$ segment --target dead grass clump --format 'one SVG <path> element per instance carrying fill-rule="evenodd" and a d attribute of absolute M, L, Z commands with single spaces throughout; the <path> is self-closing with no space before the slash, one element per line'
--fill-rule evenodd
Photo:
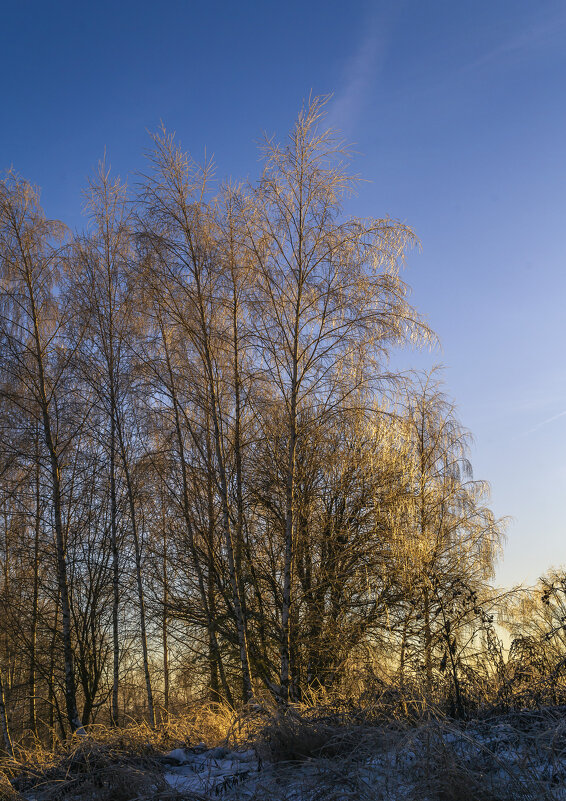
<path fill-rule="evenodd" d="M 412 797 L 415 801 L 425 798 L 435 801 L 543 801 L 555 798 L 537 772 L 538 755 L 530 751 L 527 743 L 518 739 L 513 742 L 508 738 L 500 750 L 496 742 L 487 740 L 485 732 L 477 731 L 471 733 L 447 723 L 433 722 L 411 733 L 403 745 L 403 750 L 409 749 L 416 755 L 411 772 L 416 780 Z"/>
<path fill-rule="evenodd" d="M 324 722 L 309 720 L 294 710 L 290 709 L 283 712 L 275 712 L 258 733 L 256 747 L 261 758 L 271 762 L 303 761 L 312 758 L 321 756 L 324 750 L 328 755 L 328 749 L 335 749 L 335 740 L 340 732 L 340 728 Z"/>
<path fill-rule="evenodd" d="M 23 801 L 23 797 L 16 790 L 11 783 L 6 773 L 0 772 L 0 801 Z"/>
<path fill-rule="evenodd" d="M 42 801 L 58 801 L 58 799 L 72 799 L 72 801 L 131 801 L 142 798 L 157 798 L 159 792 L 169 789 L 161 774 L 137 769 L 130 765 L 112 764 L 93 772 L 77 775 L 71 775 L 67 778 L 56 781 L 48 781 L 41 785 L 34 787 L 34 796 Z"/>
<path fill-rule="evenodd" d="M 230 706 L 217 703 L 199 703 L 191 707 L 182 715 L 171 716 L 161 727 L 160 732 L 159 745 L 164 748 L 178 744 L 192 744 L 205 743 L 209 748 L 225 744 L 233 733 L 234 728 L 239 716 Z"/>
<path fill-rule="evenodd" d="M 51 752 L 36 748 L 19 754 L 18 762 L 11 764 L 11 771 L 15 776 L 14 783 L 22 793 L 32 790 L 37 798 L 49 800 L 67 797 L 105 801 L 128 801 L 137 797 L 146 789 L 160 783 L 159 753 L 148 737 L 144 727 L 129 728 L 125 730 L 109 730 L 97 726 L 85 736 L 76 737 Z"/>
<path fill-rule="evenodd" d="M 271 762 L 301 762 L 306 760 L 334 758 L 359 753 L 361 746 L 371 742 L 373 748 L 378 746 L 379 733 L 376 729 L 338 719 L 329 714 L 327 709 L 322 715 L 319 710 L 304 710 L 290 708 L 284 711 L 274 711 L 257 732 L 254 741 L 254 747 L 261 759 Z"/>
<path fill-rule="evenodd" d="M 47 801 L 68 798 L 92 801 L 128 801 L 146 796 L 155 799 L 167 789 L 162 777 L 163 771 L 162 754 L 172 749 L 204 743 L 209 747 L 226 743 L 229 738 L 235 739 L 234 723 L 237 717 L 233 709 L 217 704 L 200 704 L 187 711 L 186 715 L 173 717 L 153 731 L 145 722 L 118 728 L 99 725 L 90 726 L 86 736 L 76 736 L 49 749 L 36 742 L 28 748 L 18 747 L 15 759 L 6 759 L 1 766 L 13 780 L 15 786 L 22 792 L 33 792 L 35 798 Z M 2 787 L 0 782 L 0 801 L 4 801 Z"/>

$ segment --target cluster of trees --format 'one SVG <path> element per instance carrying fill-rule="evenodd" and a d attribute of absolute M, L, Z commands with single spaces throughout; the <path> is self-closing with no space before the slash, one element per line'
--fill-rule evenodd
<path fill-rule="evenodd" d="M 76 731 L 96 719 L 120 723 L 128 716 L 144 716 L 151 724 L 187 698 L 201 695 L 235 704 L 267 693 L 287 704 L 318 688 L 331 688 L 361 667 L 397 672 L 402 686 L 419 681 L 429 696 L 448 681 L 457 708 L 462 708 L 464 678 L 490 646 L 489 581 L 502 530 L 485 503 L 485 486 L 471 479 L 465 435 L 435 376 L 396 376 L 387 366 L 391 348 L 430 341 L 432 334 L 409 303 L 398 269 L 414 235 L 394 219 L 344 219 L 340 204 L 353 186 L 342 145 L 322 126 L 323 100 L 304 108 L 284 145 L 265 143 L 263 172 L 256 184 L 211 190 L 212 165 L 196 165 L 165 130 L 155 134 L 147 172 L 134 194 L 103 165 L 86 190 L 87 231 L 74 235 L 44 216 L 36 189 L 11 171 L 0 183 L 0 711 L 6 744 L 12 729 Z"/>

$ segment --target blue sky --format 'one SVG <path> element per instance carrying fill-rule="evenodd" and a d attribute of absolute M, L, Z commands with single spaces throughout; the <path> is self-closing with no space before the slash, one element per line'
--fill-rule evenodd
<path fill-rule="evenodd" d="M 80 228 L 81 189 L 106 147 L 113 168 L 124 175 L 142 169 L 148 133 L 164 121 L 196 159 L 214 154 L 219 178 L 255 176 L 259 168 L 255 145 L 264 131 L 283 137 L 308 93 L 333 94 L 328 117 L 357 147 L 354 169 L 367 179 L 347 207 L 354 214 L 397 217 L 414 227 L 423 249 L 410 255 L 405 278 L 413 286 L 413 301 L 442 339 L 442 352 L 411 355 L 409 362 L 422 367 L 444 362 L 447 388 L 458 404 L 462 421 L 474 433 L 474 475 L 491 481 L 494 512 L 511 516 L 505 559 L 497 572 L 500 583 L 533 582 L 550 565 L 566 564 L 566 315 L 566 3 L 555 0 L 415 0 L 246 2 L 147 1 L 3 0 L 0 33 L 0 167 L 11 166 L 42 187 L 46 212 Z"/>

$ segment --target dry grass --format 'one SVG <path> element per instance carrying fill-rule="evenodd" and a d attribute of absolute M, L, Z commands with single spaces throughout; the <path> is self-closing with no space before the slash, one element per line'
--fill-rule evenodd
<path fill-rule="evenodd" d="M 566 799 L 566 750 L 564 746 L 564 723 L 557 720 L 550 710 L 545 713 L 512 713 L 487 720 L 477 720 L 459 725 L 449 721 L 435 721 L 420 727 L 407 736 L 404 746 L 415 753 L 414 772 L 419 780 L 410 798 L 419 801 L 424 797 L 433 801 L 552 801 L 556 799 Z"/>
<path fill-rule="evenodd" d="M 566 798 L 566 723 L 563 709 L 514 712 L 459 723 L 445 719 L 383 721 L 383 704 L 362 709 L 335 702 L 316 707 L 293 707 L 285 711 L 255 705 L 235 714 L 234 710 L 212 705 L 196 707 L 183 717 L 174 717 L 154 731 L 142 724 L 118 729 L 92 727 L 86 737 L 76 737 L 52 750 L 38 746 L 18 750 L 16 759 L 0 765 L 17 789 L 0 779 L 0 801 L 14 801 L 31 792 L 37 801 L 152 801 L 238 799 L 281 801 L 292 797 L 306 801 L 401 801 L 555 801 Z M 254 748 L 264 766 L 253 789 L 228 782 L 220 788 L 220 795 L 200 796 L 196 793 L 178 793 L 165 784 L 163 754 L 173 748 L 199 745 Z"/>
<path fill-rule="evenodd" d="M 0 772 L 0 801 L 21 801 L 22 797 L 14 788 L 6 774 Z"/>
<path fill-rule="evenodd" d="M 328 710 L 306 710 L 298 708 L 290 708 L 284 711 L 275 710 L 265 719 L 255 733 L 253 746 L 262 759 L 269 762 L 299 762 L 311 759 L 329 759 L 357 753 L 361 745 L 370 743 L 375 748 L 381 735 L 380 729 L 356 721 L 344 720 L 341 715 L 330 714 Z"/>
<path fill-rule="evenodd" d="M 278 765 L 278 783 L 288 789 L 278 792 L 277 784 L 258 798 L 285 799 L 289 787 L 309 801 L 330 801 L 354 798 L 363 801 L 500 801 L 556 801 L 566 799 L 566 724 L 562 710 L 510 713 L 485 719 L 459 723 L 443 718 L 420 722 L 396 720 L 372 725 L 358 721 L 373 717 L 365 712 L 333 715 L 327 710 L 293 710 L 284 713 L 274 713 L 258 733 L 255 746 L 263 758 Z"/>
<path fill-rule="evenodd" d="M 90 727 L 86 736 L 76 736 L 50 749 L 38 742 L 28 748 L 18 747 L 14 759 L 5 758 L 1 766 L 16 788 L 23 793 L 33 792 L 35 798 L 42 801 L 70 798 L 85 801 L 132 801 L 145 798 L 179 798 L 178 794 L 172 791 L 163 779 L 163 753 L 177 747 L 189 747 L 198 743 L 214 746 L 227 741 L 237 718 L 233 711 L 216 705 L 201 705 L 185 715 L 171 718 L 153 731 L 145 723 L 116 728 L 96 725 Z M 0 779 L 0 801 L 10 798 Z M 13 799 L 20 797 L 14 789 Z"/>
<path fill-rule="evenodd" d="M 76 737 L 52 752 L 36 749 L 20 754 L 18 761 L 9 765 L 15 786 L 22 792 L 28 792 L 33 789 L 34 796 L 41 801 L 53 801 L 67 798 L 102 801 L 128 801 L 165 787 L 162 779 L 158 752 L 142 732 L 129 731 L 109 737 L 107 733 L 98 730 L 83 737 Z"/>
<path fill-rule="evenodd" d="M 227 744 L 234 737 L 238 727 L 238 722 L 245 717 L 246 713 L 236 713 L 230 706 L 212 703 L 196 704 L 190 708 L 182 715 L 171 716 L 157 731 L 152 733 L 154 742 L 158 743 L 158 747 L 163 748 L 173 747 L 177 744 L 193 745 L 199 743 L 203 743 L 210 747 Z"/>

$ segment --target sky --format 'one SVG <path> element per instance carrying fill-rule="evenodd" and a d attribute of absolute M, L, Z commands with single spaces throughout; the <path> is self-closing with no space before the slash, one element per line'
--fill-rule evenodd
<path fill-rule="evenodd" d="M 40 187 L 47 215 L 81 228 L 81 191 L 105 151 L 113 169 L 134 184 L 150 142 L 148 134 L 164 122 L 196 160 L 214 156 L 218 178 L 254 178 L 260 170 L 257 145 L 265 133 L 283 139 L 308 95 L 331 94 L 327 121 L 356 146 L 353 170 L 364 178 L 346 210 L 354 215 L 398 218 L 414 228 L 421 247 L 408 255 L 404 279 L 412 286 L 412 302 L 435 330 L 443 347 L 432 352 L 410 354 L 407 363 L 423 369 L 443 363 L 447 393 L 456 401 L 461 421 L 474 435 L 472 458 L 475 476 L 491 482 L 494 514 L 509 517 L 505 555 L 496 572 L 499 584 L 533 583 L 551 566 L 566 565 L 566 5 L 562 0 L 288 0 L 284 3 L 210 0 L 96 0 L 2 0 L 0 34 L 0 168 L 11 167 Z"/>

